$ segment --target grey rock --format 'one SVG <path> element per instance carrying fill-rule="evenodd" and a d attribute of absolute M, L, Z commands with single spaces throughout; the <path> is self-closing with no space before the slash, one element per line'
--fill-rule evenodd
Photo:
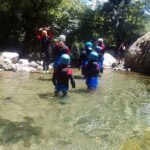
<path fill-rule="evenodd" d="M 150 32 L 147 33 L 141 37 L 135 42 L 132 44 L 127 52 L 125 60 L 125 67 L 127 68 L 131 68 L 132 71 L 135 71 L 141 73 L 150 74 Z"/>

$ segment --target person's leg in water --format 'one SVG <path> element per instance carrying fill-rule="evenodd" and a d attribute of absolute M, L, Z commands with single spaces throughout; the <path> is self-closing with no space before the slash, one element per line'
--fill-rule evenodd
<path fill-rule="evenodd" d="M 98 84 L 98 77 L 93 77 L 91 78 L 86 79 L 86 82 L 87 88 L 89 92 L 93 92 L 93 91 L 97 90 L 99 82 Z"/>
<path fill-rule="evenodd" d="M 63 92 L 63 96 L 67 96 L 67 91 L 63 91 L 62 94 Z"/>
<path fill-rule="evenodd" d="M 43 61 L 43 72 L 46 73 L 46 60 L 44 56 Z"/>
<path fill-rule="evenodd" d="M 59 94 L 63 93 L 62 94 L 63 98 L 65 95 L 66 97 L 68 92 L 66 91 L 57 91 L 56 89 L 55 94 L 55 96 L 59 96 Z M 61 92 L 62 93 L 60 93 L 60 92 Z"/>
<path fill-rule="evenodd" d="M 57 85 L 56 88 L 55 92 L 55 96 L 58 96 L 61 91 L 62 95 L 62 96 L 66 96 L 68 91 L 68 87 L 64 85 Z"/>
<path fill-rule="evenodd" d="M 60 91 L 55 90 L 57 91 L 54 92 L 55 96 L 58 96 L 59 92 Z"/>
<path fill-rule="evenodd" d="M 99 74 L 100 77 L 100 73 L 104 72 L 103 71 L 101 60 L 98 61 L 100 71 Z"/>
<path fill-rule="evenodd" d="M 104 58 L 102 57 L 99 62 L 100 68 L 100 73 L 103 73 L 103 64 Z"/>
<path fill-rule="evenodd" d="M 49 57 L 47 57 L 45 61 L 45 65 L 46 73 L 49 73 Z"/>

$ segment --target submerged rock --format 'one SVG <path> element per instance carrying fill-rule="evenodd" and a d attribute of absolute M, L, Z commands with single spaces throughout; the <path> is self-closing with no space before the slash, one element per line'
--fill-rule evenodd
<path fill-rule="evenodd" d="M 150 32 L 148 32 L 148 33 L 138 39 L 136 42 L 131 45 L 126 55 L 125 61 L 125 65 L 127 68 L 131 68 L 132 71 L 134 71 L 142 73 L 150 74 Z"/>

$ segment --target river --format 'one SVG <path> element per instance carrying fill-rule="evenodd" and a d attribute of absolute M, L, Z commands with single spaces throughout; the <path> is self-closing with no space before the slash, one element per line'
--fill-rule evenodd
<path fill-rule="evenodd" d="M 67 97 L 62 98 L 58 97 L 54 97 L 54 88 L 51 79 L 51 74 L 34 73 L 30 74 L 25 74 L 10 72 L 0 72 L 0 150 L 149 150 L 150 148 L 150 77 L 130 72 L 117 72 L 107 69 L 109 70 L 105 70 L 101 78 L 100 76 L 100 85 L 98 89 L 95 93 L 89 93 L 86 91 L 85 80 L 80 79 L 79 70 L 74 70 L 77 85 L 76 89 L 71 89 Z"/>

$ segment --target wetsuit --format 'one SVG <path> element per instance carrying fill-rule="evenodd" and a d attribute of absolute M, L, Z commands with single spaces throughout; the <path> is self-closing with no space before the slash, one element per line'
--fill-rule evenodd
<path fill-rule="evenodd" d="M 72 70 L 70 68 L 69 69 L 67 65 L 60 65 L 57 70 L 53 73 L 52 81 L 55 87 L 55 91 L 56 89 L 55 93 L 56 95 L 60 92 L 61 92 L 65 95 L 66 95 L 69 87 L 69 80 L 71 81 L 72 87 L 73 88 L 75 88 L 75 81 L 72 74 Z"/>
<path fill-rule="evenodd" d="M 82 75 L 86 76 L 85 75 L 85 70 L 84 66 L 88 63 L 88 58 L 89 54 L 93 51 L 88 49 L 83 49 L 80 55 L 79 62 L 80 67 L 81 65 L 81 69 Z"/>
<path fill-rule="evenodd" d="M 99 62 L 93 61 L 89 61 L 88 64 L 85 65 L 85 70 L 86 84 L 88 89 L 93 90 L 97 89 L 98 85 L 98 78 L 100 67 L 98 63 Z"/>
<path fill-rule="evenodd" d="M 50 48 L 51 36 L 47 37 L 43 37 L 39 35 L 37 37 L 38 39 L 41 43 L 40 48 L 41 46 L 41 56 L 43 60 L 43 71 L 48 71 L 49 67 L 50 54 L 49 49 Z"/>

